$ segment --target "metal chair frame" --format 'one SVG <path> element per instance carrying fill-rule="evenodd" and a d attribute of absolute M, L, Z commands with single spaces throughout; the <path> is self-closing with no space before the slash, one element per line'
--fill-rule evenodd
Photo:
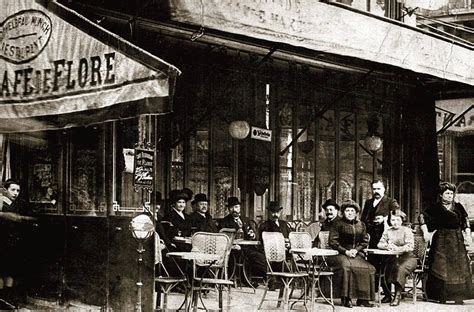
<path fill-rule="evenodd" d="M 428 244 L 430 243 L 424 241 L 423 235 L 419 234 L 414 234 L 414 254 L 417 259 L 417 266 L 415 270 L 410 274 L 412 281 L 411 287 L 405 287 L 404 294 L 412 294 L 413 299 L 413 303 L 416 303 L 418 294 L 416 293 L 420 290 L 424 300 L 426 301 L 427 299 L 425 291 L 425 286 L 427 269 L 427 262 L 426 262 L 428 251 Z M 421 287 L 417 286 L 421 281 Z"/>
<path fill-rule="evenodd" d="M 283 301 L 285 311 L 288 311 L 290 302 L 301 301 L 300 299 L 291 300 L 290 295 L 290 287 L 293 281 L 302 280 L 304 284 L 303 291 L 303 303 L 307 311 L 306 300 L 306 291 L 308 274 L 299 272 L 291 272 L 290 267 L 286 261 L 286 255 L 285 240 L 283 234 L 279 232 L 263 232 L 262 237 L 265 255 L 267 263 L 267 273 L 264 282 L 265 289 L 260 303 L 257 310 L 260 310 L 264 301 L 271 301 L 265 298 L 268 290 L 268 283 L 272 280 L 278 279 L 283 283 L 284 288 L 280 290 L 280 294 L 276 304 L 278 308 Z M 272 264 L 278 265 L 281 267 L 281 271 L 273 271 Z"/>

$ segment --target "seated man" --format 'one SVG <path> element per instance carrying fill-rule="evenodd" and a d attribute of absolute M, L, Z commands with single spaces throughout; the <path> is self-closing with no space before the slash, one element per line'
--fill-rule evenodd
<path fill-rule="evenodd" d="M 191 203 L 194 210 L 189 216 L 188 220 L 190 221 L 191 229 L 195 232 L 199 231 L 216 233 L 218 231 L 217 227 L 208 210 L 209 201 L 207 198 L 206 194 L 200 193 L 196 194 L 194 199 Z"/>
<path fill-rule="evenodd" d="M 259 230 L 259 237 L 261 240 L 263 232 L 281 232 L 286 239 L 288 239 L 291 229 L 286 221 L 280 219 L 281 211 L 284 208 L 280 206 L 278 201 L 270 201 L 269 206 L 266 208 L 270 211 L 269 219 L 260 225 Z"/>
<path fill-rule="evenodd" d="M 324 210 L 326 218 L 321 224 L 321 228 L 320 231 L 330 231 L 332 227 L 334 227 L 340 219 L 339 214 L 340 207 L 339 206 L 335 200 L 331 199 L 327 199 L 322 206 Z M 317 247 L 319 244 L 319 238 L 318 236 L 314 239 L 313 243 L 313 247 Z"/>
<path fill-rule="evenodd" d="M 246 217 L 240 215 L 240 200 L 236 197 L 229 197 L 227 201 L 227 206 L 230 213 L 219 222 L 219 229 L 227 228 L 231 228 L 242 234 L 244 240 L 255 240 L 256 238 L 255 230 L 253 229 L 249 219 Z M 263 250 L 254 246 L 246 246 L 242 248 L 242 252 L 246 258 L 252 260 L 252 271 L 254 275 L 262 277 L 266 275 L 266 262 Z"/>

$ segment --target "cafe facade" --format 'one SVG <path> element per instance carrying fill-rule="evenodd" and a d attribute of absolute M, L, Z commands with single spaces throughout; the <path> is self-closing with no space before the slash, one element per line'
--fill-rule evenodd
<path fill-rule="evenodd" d="M 4 71 L 2 105 L 15 105 L 0 124 L 3 135 L 2 178 L 12 177 L 21 181 L 23 197 L 41 217 L 30 244 L 42 254 L 32 267 L 35 271 L 28 287 L 32 295 L 60 303 L 85 304 L 111 310 L 132 310 L 136 303 L 136 244 L 128 227 L 132 217 L 143 211 L 143 202 L 161 203 L 163 215 L 168 210 L 167 199 L 170 190 L 185 187 L 209 197 L 211 214 L 217 219 L 226 215 L 226 197 L 237 196 L 242 200 L 242 212 L 258 223 L 266 218 L 266 206 L 270 200 L 280 200 L 285 220 L 310 223 L 319 219 L 321 204 L 330 197 L 339 201 L 353 199 L 361 205 L 371 196 L 371 181 L 376 178 L 385 180 L 389 194 L 398 200 L 413 223 L 424 204 L 433 200 L 439 172 L 436 144 L 435 100 L 452 91 L 472 92 L 473 66 L 461 60 L 472 57 L 473 51 L 462 45 L 382 17 L 375 17 L 338 4 L 306 1 L 204 1 L 148 1 L 136 6 L 128 1 L 45 1 L 33 2 L 33 6 L 54 21 L 50 27 L 54 31 L 58 16 L 95 38 L 98 28 L 105 51 L 80 45 L 59 48 L 65 55 L 49 58 L 37 69 L 25 61 L 35 43 L 15 54 L 25 58 Z M 153 183 L 144 189 L 136 186 L 136 153 L 139 149 L 152 152 Z M 151 310 L 153 293 L 153 245 L 146 244 L 143 296 L 145 310 Z M 17 100 L 28 95 L 54 100 L 59 91 L 67 93 L 64 102 L 43 105 L 45 113 L 32 115 L 34 100 Z M 122 53 L 152 71 L 150 76 L 129 72 L 131 61 L 118 58 Z M 82 91 L 88 88 L 100 90 L 100 96 L 79 100 Z M 68 27 L 55 36 L 70 37 Z M 117 84 L 127 89 L 121 94 L 112 86 Z M 160 191 L 162 198 L 151 196 L 149 191 Z M 3 20 L 18 13 L 20 9 L 2 16 Z M 46 44 L 40 58 L 52 45 Z M 436 49 L 440 55 L 430 55 Z"/>

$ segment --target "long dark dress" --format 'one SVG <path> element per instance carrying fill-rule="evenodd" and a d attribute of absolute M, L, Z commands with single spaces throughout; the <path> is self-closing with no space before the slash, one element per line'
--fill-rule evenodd
<path fill-rule="evenodd" d="M 377 246 L 379 249 L 388 249 L 389 242 L 396 245 L 400 251 L 404 251 L 404 253 L 397 257 L 393 256 L 388 261 L 385 274 L 387 283 L 392 283 L 397 285 L 402 288 L 405 286 L 407 276 L 416 269 L 417 261 L 413 253 L 414 245 L 414 236 L 410 228 L 403 226 L 397 229 L 392 227 L 385 230 Z"/>
<path fill-rule="evenodd" d="M 420 218 L 420 223 L 425 223 L 430 231 L 437 230 L 433 236 L 428 259 L 429 270 L 426 285 L 426 291 L 428 299 L 443 301 L 462 300 L 472 298 L 471 286 L 471 275 L 469 267 L 469 261 L 464 243 L 462 232 L 469 225 L 466 212 L 463 206 L 459 203 L 455 203 L 452 210 L 446 209 L 440 202 L 426 209 Z"/>
<path fill-rule="evenodd" d="M 335 297 L 344 297 L 355 298 L 363 300 L 374 300 L 375 296 L 375 275 L 376 271 L 375 267 L 366 261 L 363 257 L 362 250 L 367 248 L 369 239 L 363 222 L 356 220 L 349 221 L 343 217 L 331 230 L 329 236 L 329 245 L 334 249 L 338 250 L 340 254 L 334 257 L 328 257 L 328 264 L 334 268 L 333 288 Z M 356 249 L 359 253 L 355 258 L 351 258 L 345 255 L 346 250 Z"/>

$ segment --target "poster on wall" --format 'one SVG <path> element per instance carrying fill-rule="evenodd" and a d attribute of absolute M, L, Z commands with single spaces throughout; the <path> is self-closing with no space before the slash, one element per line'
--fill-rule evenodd
<path fill-rule="evenodd" d="M 150 192 L 153 190 L 154 161 L 154 149 L 136 148 L 135 151 L 134 165 L 133 180 L 133 184 L 136 192 L 141 189 Z"/>

